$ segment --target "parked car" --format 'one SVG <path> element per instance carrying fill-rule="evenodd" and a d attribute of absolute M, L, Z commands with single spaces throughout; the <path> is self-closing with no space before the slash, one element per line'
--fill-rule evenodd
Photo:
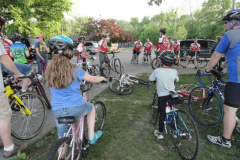
<path fill-rule="evenodd" d="M 86 41 L 85 47 L 86 47 L 87 52 L 91 55 L 93 55 L 97 53 L 98 51 L 99 53 L 98 48 L 98 44 L 96 42 L 90 41 Z M 79 44 L 79 42 L 74 42 L 74 46 L 73 51 L 76 55 L 76 49 Z"/>
<path fill-rule="evenodd" d="M 209 51 L 209 50 L 216 42 L 214 40 L 206 39 L 198 39 L 198 43 L 200 44 L 200 52 L 199 56 L 202 57 L 210 58 L 211 54 Z M 182 40 L 178 41 L 180 42 L 180 51 L 181 57 L 184 53 L 185 55 L 190 49 L 191 42 L 192 43 L 194 43 L 194 39 L 184 39 L 186 40 Z"/>
<path fill-rule="evenodd" d="M 28 48 L 30 55 L 31 56 L 27 58 L 30 59 L 35 60 L 36 59 L 36 55 L 35 44 L 39 41 L 37 39 L 29 38 L 21 38 L 21 43 L 25 44 Z"/>

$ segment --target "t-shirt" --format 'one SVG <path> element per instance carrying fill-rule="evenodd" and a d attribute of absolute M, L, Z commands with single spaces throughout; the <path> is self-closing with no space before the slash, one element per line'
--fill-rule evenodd
<path fill-rule="evenodd" d="M 72 83 L 66 88 L 57 89 L 53 88 L 50 87 L 51 93 L 51 100 L 52 110 L 55 111 L 62 108 L 75 107 L 84 105 L 85 103 L 82 96 L 80 92 L 80 85 L 83 78 L 86 73 L 79 67 L 75 67 L 76 76 L 77 80 L 74 79 Z"/>
<path fill-rule="evenodd" d="M 88 51 L 86 50 L 85 46 L 80 43 L 77 48 L 77 59 L 78 61 L 80 56 L 82 60 L 83 60 L 87 59 L 83 57 L 82 58 L 81 53 L 86 52 Z M 79 54 L 79 55 L 78 56 L 78 54 Z"/>
<path fill-rule="evenodd" d="M 173 43 L 174 51 L 178 51 L 177 50 L 180 45 L 180 42 L 178 41 L 174 41 Z"/>
<path fill-rule="evenodd" d="M 10 51 L 14 56 L 14 63 L 28 63 L 25 53 L 27 50 L 28 52 L 28 49 L 26 45 L 21 43 L 22 42 L 15 42 L 12 46 L 11 44 Z"/>
<path fill-rule="evenodd" d="M 157 92 L 159 97 L 166 96 L 170 94 L 170 91 L 175 91 L 175 87 L 174 82 L 178 82 L 179 80 L 179 79 L 178 75 L 177 70 L 173 69 L 157 68 L 152 73 L 149 78 L 152 82 L 153 81 L 157 80 L 157 84 L 156 82 L 157 88 Z"/>
<path fill-rule="evenodd" d="M 159 38 L 159 43 L 160 43 L 162 47 L 162 51 L 164 51 L 168 49 L 168 41 L 167 37 L 163 36 L 161 37 L 163 38 Z"/>
<path fill-rule="evenodd" d="M 170 50 L 172 50 L 173 44 L 173 42 L 172 41 L 168 41 L 168 46 Z"/>
<path fill-rule="evenodd" d="M 2 73 L 1 66 L 0 68 L 0 92 L 3 92 L 4 91 L 4 87 Z M 5 55 L 7 55 L 6 51 L 5 51 L 4 47 L 0 41 L 0 56 Z M 1 65 L 1 61 L 0 64 Z"/>
<path fill-rule="evenodd" d="M 10 47 L 13 43 L 11 40 L 7 39 L 5 39 L 4 42 L 4 47 L 7 53 L 10 57 L 12 59 L 14 59 L 14 57 L 10 56 Z"/>
<path fill-rule="evenodd" d="M 35 48 L 38 48 L 39 52 L 40 53 L 42 57 L 47 57 L 47 51 L 43 44 L 43 43 L 38 42 L 35 44 Z M 45 43 L 48 48 L 49 48 L 49 44 L 47 43 Z M 37 53 L 36 56 L 38 56 Z"/>
<path fill-rule="evenodd" d="M 160 47 L 160 45 L 158 41 L 155 45 L 156 46 L 156 50 L 158 50 Z"/>
<path fill-rule="evenodd" d="M 140 50 L 141 46 L 142 48 L 142 43 L 137 41 L 133 44 L 135 45 L 134 49 L 136 50 Z"/>
<path fill-rule="evenodd" d="M 100 48 L 105 52 L 107 52 L 107 42 L 103 40 L 100 40 L 98 44 L 98 45 L 102 47 Z"/>
<path fill-rule="evenodd" d="M 237 30 L 230 30 L 226 32 L 223 36 L 221 40 L 217 46 L 215 50 L 216 51 L 222 54 L 226 53 L 226 57 L 227 69 L 229 77 L 227 81 L 227 82 L 240 83 L 240 29 L 235 29 Z"/>
<path fill-rule="evenodd" d="M 146 42 L 144 45 L 146 51 L 150 51 L 151 50 L 151 46 L 154 45 L 150 42 Z"/>
<path fill-rule="evenodd" d="M 193 51 L 197 51 L 198 49 L 199 47 L 200 49 L 200 44 L 198 43 L 192 43 L 191 46 L 191 50 Z"/>

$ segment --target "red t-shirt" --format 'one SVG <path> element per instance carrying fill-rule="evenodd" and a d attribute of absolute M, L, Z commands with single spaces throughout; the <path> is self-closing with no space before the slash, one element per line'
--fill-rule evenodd
<path fill-rule="evenodd" d="M 5 39 L 4 42 L 4 49 L 5 49 L 7 53 L 10 57 L 12 59 L 14 59 L 14 57 L 10 56 L 10 47 L 13 43 L 11 40 Z"/>
<path fill-rule="evenodd" d="M 178 51 L 177 50 L 180 45 L 179 41 L 174 42 L 176 41 L 173 42 L 174 51 Z"/>
<path fill-rule="evenodd" d="M 193 51 L 197 51 L 198 49 L 199 47 L 200 49 L 200 44 L 198 43 L 192 43 L 191 46 L 191 50 Z"/>
<path fill-rule="evenodd" d="M 168 48 L 168 41 L 167 37 L 163 36 L 163 37 L 159 39 L 159 42 L 162 46 L 163 51 L 167 50 Z"/>
<path fill-rule="evenodd" d="M 136 50 L 140 50 L 140 49 L 142 45 L 142 43 L 141 42 L 137 42 L 137 41 L 133 44 L 135 45 L 134 49 Z"/>
<path fill-rule="evenodd" d="M 146 42 L 144 45 L 146 51 L 150 51 L 151 50 L 151 46 L 154 45 L 150 42 Z"/>
<path fill-rule="evenodd" d="M 87 52 L 85 46 L 84 46 L 80 43 L 77 47 L 77 59 L 78 61 L 80 56 L 82 60 L 83 60 L 87 59 L 83 57 L 82 58 L 81 53 L 86 52 Z M 79 55 L 78 56 L 78 54 L 79 54 Z"/>
<path fill-rule="evenodd" d="M 98 44 L 98 45 L 102 47 L 101 48 L 105 53 L 107 50 L 107 42 L 103 40 L 100 40 Z"/>

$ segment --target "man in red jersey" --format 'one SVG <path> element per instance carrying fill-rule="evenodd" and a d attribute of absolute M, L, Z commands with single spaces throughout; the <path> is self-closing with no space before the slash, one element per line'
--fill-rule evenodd
<path fill-rule="evenodd" d="M 178 64 L 180 59 L 180 43 L 177 39 L 177 37 L 174 37 L 173 40 L 174 40 L 173 44 L 174 52 L 176 56 L 176 64 Z"/>
<path fill-rule="evenodd" d="M 141 44 L 140 40 L 139 40 L 135 42 L 133 48 L 133 53 L 131 61 L 131 64 L 133 62 L 134 54 L 137 54 L 137 63 L 138 65 L 139 55 L 140 54 L 142 47 L 142 42 Z"/>
<path fill-rule="evenodd" d="M 155 53 L 156 57 L 160 55 L 161 49 L 161 47 L 158 41 L 155 45 L 156 49 L 155 48 Z"/>
<path fill-rule="evenodd" d="M 168 50 L 172 50 L 173 46 L 173 42 L 171 41 L 171 37 L 169 35 L 168 40 Z"/>
<path fill-rule="evenodd" d="M 187 65 L 190 58 L 192 57 L 194 61 L 195 69 L 197 69 L 197 64 L 196 57 L 197 53 L 199 53 L 200 48 L 200 44 L 196 42 L 198 42 L 198 41 L 197 37 L 194 41 L 195 42 L 191 44 L 190 47 L 190 51 L 186 60 L 186 65 L 182 68 L 186 68 Z"/>
<path fill-rule="evenodd" d="M 167 50 L 168 48 L 168 39 L 166 36 L 165 38 L 166 28 L 162 28 L 158 31 L 160 31 L 160 34 L 161 38 L 159 38 L 159 43 L 161 46 L 161 52 Z"/>
<path fill-rule="evenodd" d="M 7 39 L 6 38 L 7 31 L 5 30 L 3 30 L 2 33 L 2 37 L 4 41 L 4 48 L 6 51 L 8 55 L 9 55 L 12 60 L 15 58 L 10 55 L 10 47 L 13 43 L 11 40 Z"/>
<path fill-rule="evenodd" d="M 79 44 L 77 47 L 77 63 L 79 63 L 81 68 L 84 70 L 86 70 L 86 64 L 82 64 L 82 62 L 86 62 L 86 58 L 89 58 L 90 56 L 86 49 L 84 45 L 86 43 L 85 38 L 84 36 L 79 36 L 78 40 L 79 40 L 80 43 Z"/>
<path fill-rule="evenodd" d="M 99 54 L 100 68 L 100 72 L 101 76 L 105 77 L 104 76 L 102 70 L 104 62 L 109 62 L 108 56 L 107 55 L 107 51 L 111 51 L 110 50 L 108 46 L 106 41 L 107 35 L 104 33 L 101 34 L 102 39 L 98 42 L 98 50 L 100 51 Z"/>
<path fill-rule="evenodd" d="M 151 52 L 153 44 L 150 42 L 149 43 L 149 38 L 147 38 L 146 41 L 147 41 L 144 45 L 145 48 L 143 49 L 146 51 L 147 55 L 147 63 L 149 63 L 149 59 L 151 62 Z"/>

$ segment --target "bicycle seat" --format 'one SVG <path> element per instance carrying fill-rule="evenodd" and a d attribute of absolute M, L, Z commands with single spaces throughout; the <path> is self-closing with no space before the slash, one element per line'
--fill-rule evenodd
<path fill-rule="evenodd" d="M 58 123 L 61 124 L 72 124 L 76 122 L 76 118 L 73 116 L 68 116 L 66 117 L 62 117 L 58 118 Z"/>
<path fill-rule="evenodd" d="M 175 92 L 172 91 L 170 92 L 172 96 L 172 102 L 175 104 L 181 104 L 185 101 L 184 100 L 183 96 L 178 94 Z"/>

